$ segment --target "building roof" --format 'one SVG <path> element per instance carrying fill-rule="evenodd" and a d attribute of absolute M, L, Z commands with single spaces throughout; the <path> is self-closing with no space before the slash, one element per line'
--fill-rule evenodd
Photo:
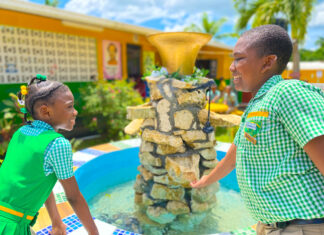
<path fill-rule="evenodd" d="M 100 18 L 77 13 L 68 11 L 53 7 L 24 1 L 16 0 L 0 0 L 0 8 L 20 12 L 61 20 L 64 25 L 75 27 L 78 27 L 90 30 L 99 31 L 103 31 L 104 28 L 109 28 L 122 31 L 143 35 L 145 35 L 157 33 L 161 33 L 162 31 L 154 29 L 128 24 L 110 20 Z M 222 43 L 213 41 L 206 44 L 210 46 L 228 50 L 232 50 L 233 48 Z"/>
<path fill-rule="evenodd" d="M 300 62 L 300 69 L 303 70 L 324 70 L 324 61 L 311 61 L 307 62 Z M 293 66 L 293 63 L 292 62 L 288 62 L 287 68 L 288 70 L 292 70 Z"/>

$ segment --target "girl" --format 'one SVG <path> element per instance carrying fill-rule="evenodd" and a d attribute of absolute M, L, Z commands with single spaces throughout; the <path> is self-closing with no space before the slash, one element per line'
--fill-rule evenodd
<path fill-rule="evenodd" d="M 68 200 L 80 220 L 90 235 L 97 235 L 98 231 L 89 211 L 87 204 L 78 187 L 77 183 L 73 174 L 72 149 L 69 141 L 57 132 L 59 129 L 72 130 L 75 123 L 77 112 L 74 108 L 74 98 L 68 87 L 59 82 L 53 81 L 47 81 L 45 76 L 38 75 L 29 82 L 28 86 L 22 86 L 21 90 L 18 95 L 20 104 L 25 104 L 25 108 L 21 108 L 25 115 L 25 120 L 27 124 L 15 132 L 9 144 L 5 160 L 0 170 L 0 235 L 31 235 L 30 228 L 36 221 L 37 212 L 44 203 L 49 213 L 52 223 L 52 234 L 66 234 L 65 230 L 66 226 L 62 222 L 57 209 L 54 196 L 52 190 L 58 179 L 61 182 Z M 27 112 L 33 117 L 34 121 L 30 123 L 26 121 Z"/>

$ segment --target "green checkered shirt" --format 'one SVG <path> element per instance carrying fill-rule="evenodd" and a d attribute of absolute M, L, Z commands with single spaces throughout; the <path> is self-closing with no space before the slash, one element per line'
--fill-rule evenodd
<path fill-rule="evenodd" d="M 293 80 L 284 80 L 278 75 L 272 77 L 263 85 L 249 104 L 244 114 L 238 131 L 235 138 L 234 143 L 237 147 L 236 162 L 237 177 L 243 199 L 247 207 L 254 218 L 264 223 L 271 223 L 290 220 L 298 218 L 305 219 L 319 218 L 324 217 L 324 177 L 315 166 L 302 148 L 313 138 L 324 135 L 324 94 L 320 89 L 304 82 Z"/>
<path fill-rule="evenodd" d="M 44 154 L 44 172 L 46 176 L 50 174 L 55 173 L 58 179 L 67 179 L 73 176 L 73 162 L 72 158 L 73 154 L 71 145 L 69 141 L 63 137 L 59 137 L 52 141 L 47 147 Z M 54 130 L 50 125 L 40 120 L 36 120 L 30 125 L 26 125 L 21 128 L 21 132 L 26 135 L 32 136 L 36 136 L 40 134 L 45 131 Z"/>

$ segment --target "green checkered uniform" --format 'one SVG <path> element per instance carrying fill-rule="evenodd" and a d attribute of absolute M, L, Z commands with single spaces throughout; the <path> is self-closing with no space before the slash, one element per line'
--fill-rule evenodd
<path fill-rule="evenodd" d="M 52 141 L 47 147 L 44 154 L 44 171 L 46 176 L 51 175 L 49 174 L 55 173 L 56 177 L 61 180 L 69 178 L 73 176 L 73 159 L 72 161 L 73 154 L 71 145 L 69 141 L 63 137 L 59 137 Z M 39 120 L 35 120 L 31 125 L 26 125 L 21 128 L 22 133 L 28 136 L 37 136 L 45 131 L 54 130 L 50 125 L 45 122 Z"/>
<path fill-rule="evenodd" d="M 236 164 L 237 177 L 243 199 L 247 207 L 254 218 L 264 223 L 287 221 L 298 218 L 305 219 L 320 218 L 324 217 L 324 177 L 315 166 L 302 148 L 313 138 L 324 135 L 324 94 L 320 89 L 304 82 L 293 80 L 283 80 L 281 76 L 277 75 L 271 78 L 263 85 L 249 104 L 244 114 L 233 144 L 237 145 Z"/>

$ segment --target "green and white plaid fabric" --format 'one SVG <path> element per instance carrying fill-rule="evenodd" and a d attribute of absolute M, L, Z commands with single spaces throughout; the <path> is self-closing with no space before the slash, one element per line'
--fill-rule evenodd
<path fill-rule="evenodd" d="M 44 162 L 44 171 L 46 176 L 50 174 L 55 173 L 58 179 L 67 179 L 73 176 L 73 162 L 72 155 L 73 157 L 72 149 L 71 145 L 69 141 L 63 137 L 59 137 L 52 141 L 47 147 L 45 151 Z M 21 132 L 26 135 L 36 136 L 40 134 L 45 131 L 54 130 L 50 125 L 44 122 L 39 120 L 35 120 L 31 125 L 26 125 L 22 127 Z"/>
<path fill-rule="evenodd" d="M 271 223 L 290 220 L 298 218 L 307 219 L 324 217 L 324 177 L 319 171 L 302 148 L 313 138 L 324 135 L 324 94 L 320 89 L 304 82 L 293 80 L 283 80 L 281 76 L 276 75 L 269 79 L 261 88 L 256 95 L 250 102 L 244 114 L 238 131 L 235 138 L 234 143 L 237 147 L 236 163 L 237 177 L 243 199 L 250 212 L 255 219 L 265 223 Z"/>

